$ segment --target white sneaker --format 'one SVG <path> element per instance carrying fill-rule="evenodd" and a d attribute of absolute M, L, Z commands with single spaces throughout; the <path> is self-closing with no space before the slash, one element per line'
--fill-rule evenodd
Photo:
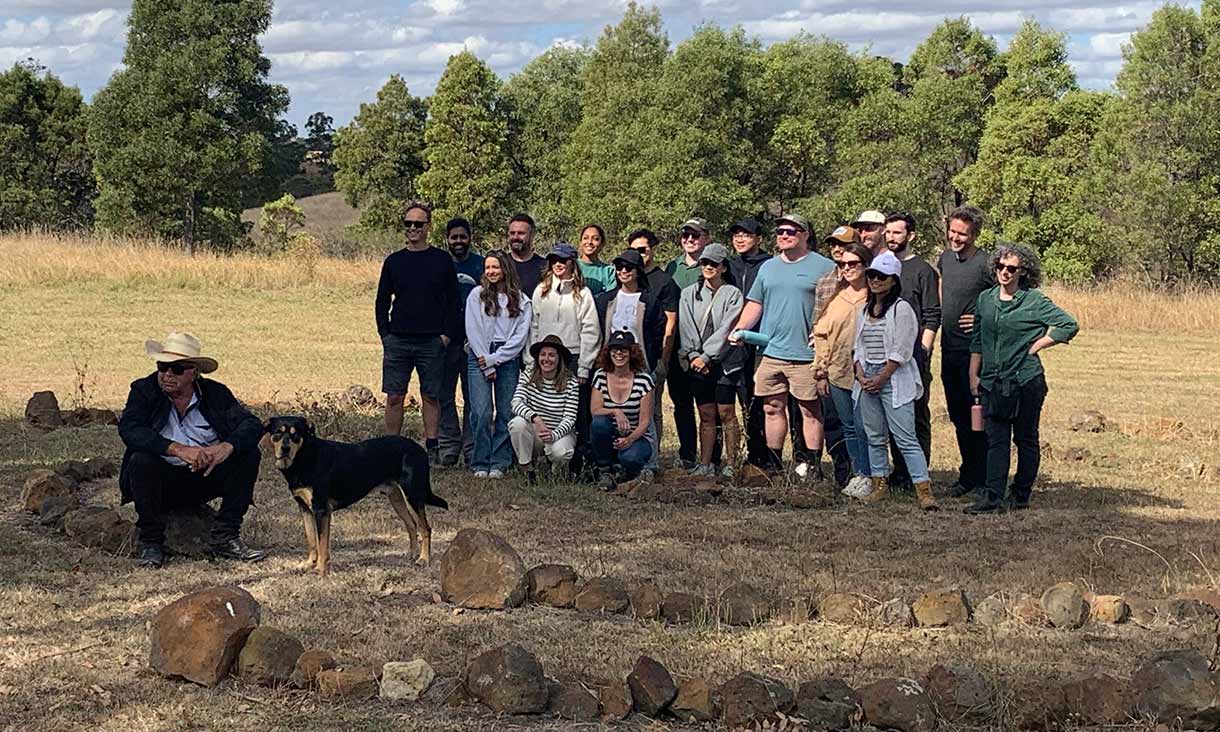
<path fill-rule="evenodd" d="M 715 477 L 716 474 L 714 466 L 710 464 L 700 464 L 688 473 L 692 477 Z"/>
<path fill-rule="evenodd" d="M 793 470 L 794 473 L 799 479 L 804 480 L 808 475 L 810 468 L 809 463 L 803 461 L 796 464 Z"/>
<path fill-rule="evenodd" d="M 487 472 L 487 477 L 491 479 L 501 479 L 505 476 L 502 471 L 498 469 L 493 469 Z"/>
<path fill-rule="evenodd" d="M 844 495 L 853 498 L 861 498 L 871 492 L 872 488 L 871 480 L 864 476 L 856 475 L 851 478 L 846 487 L 840 492 Z"/>
<path fill-rule="evenodd" d="M 488 471 L 482 470 L 476 470 L 473 475 L 477 478 L 488 478 Z"/>

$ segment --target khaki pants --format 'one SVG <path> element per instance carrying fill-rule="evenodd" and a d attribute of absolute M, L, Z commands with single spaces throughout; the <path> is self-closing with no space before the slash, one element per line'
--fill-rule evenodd
<path fill-rule="evenodd" d="M 508 423 L 508 433 L 519 465 L 530 465 L 536 455 L 544 454 L 552 465 L 564 465 L 571 460 L 575 450 L 576 438 L 572 433 L 549 444 L 545 443 L 537 436 L 534 425 L 520 417 L 515 417 Z"/>

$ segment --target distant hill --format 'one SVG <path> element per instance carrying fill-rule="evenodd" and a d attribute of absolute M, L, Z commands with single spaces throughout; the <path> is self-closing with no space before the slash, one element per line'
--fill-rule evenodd
<path fill-rule="evenodd" d="M 359 210 L 346 204 L 342 193 L 336 191 L 297 199 L 297 203 L 306 214 L 306 229 L 325 242 L 345 239 L 345 227 L 355 223 L 359 216 Z M 244 210 L 242 217 L 243 221 L 249 221 L 257 225 L 261 212 L 261 207 Z"/>

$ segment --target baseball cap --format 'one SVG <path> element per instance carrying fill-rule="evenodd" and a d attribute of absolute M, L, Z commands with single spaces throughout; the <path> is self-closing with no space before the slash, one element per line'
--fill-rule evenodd
<path fill-rule="evenodd" d="M 806 232 L 810 232 L 811 228 L 807 219 L 801 215 L 793 213 L 794 214 L 786 214 L 781 216 L 777 219 L 777 223 L 787 222 L 797 226 Z"/>
<path fill-rule="evenodd" d="M 571 244 L 564 242 L 560 242 L 554 246 L 552 250 L 547 256 L 548 261 L 553 258 L 559 259 L 572 260 L 577 258 L 577 253 L 575 249 Z"/>
<path fill-rule="evenodd" d="M 623 263 L 631 266 L 643 273 L 644 268 L 644 262 L 641 254 L 637 251 L 633 249 L 627 249 L 612 260 L 612 264 L 616 265 Z"/>
<path fill-rule="evenodd" d="M 612 348 L 628 348 L 636 344 L 636 340 L 631 332 L 623 330 L 613 332 L 610 336 L 607 342 L 607 347 Z"/>
<path fill-rule="evenodd" d="M 901 261 L 891 252 L 887 250 L 875 256 L 866 271 L 874 271 L 889 276 L 900 276 L 902 268 Z"/>
<path fill-rule="evenodd" d="M 699 256 L 699 261 L 707 260 L 717 264 L 723 263 L 728 257 L 728 251 L 722 244 L 716 243 L 711 243 L 703 249 Z"/>
<path fill-rule="evenodd" d="M 710 231 L 708 223 L 704 218 L 692 217 L 684 222 L 679 229 L 679 230 L 688 228 L 696 230 L 706 234 Z"/>
<path fill-rule="evenodd" d="M 860 243 L 860 239 L 859 234 L 854 227 L 848 226 L 838 226 L 824 239 L 824 243 L 835 244 L 841 244 Z"/>
<path fill-rule="evenodd" d="M 753 235 L 757 235 L 761 233 L 761 226 L 756 220 L 747 218 L 737 221 L 730 229 L 730 235 L 739 230 L 748 232 Z"/>
<path fill-rule="evenodd" d="M 886 222 L 886 217 L 884 213 L 876 210 L 867 210 L 860 213 L 851 224 L 877 224 L 884 225 Z"/>

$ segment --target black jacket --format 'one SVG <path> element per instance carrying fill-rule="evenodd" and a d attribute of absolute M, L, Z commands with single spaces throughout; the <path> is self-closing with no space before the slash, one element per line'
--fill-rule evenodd
<path fill-rule="evenodd" d="M 725 280 L 734 285 L 742 292 L 743 298 L 748 297 L 751 288 L 763 263 L 773 257 L 767 253 L 760 250 L 750 255 L 733 257 L 728 259 L 729 275 Z"/>
<path fill-rule="evenodd" d="M 119 482 L 123 504 L 131 501 L 129 459 L 134 452 L 146 452 L 161 456 L 165 456 L 172 441 L 160 435 L 160 430 L 167 424 L 172 403 L 159 386 L 156 371 L 148 376 L 132 382 L 128 398 L 118 424 L 119 435 L 126 447 L 121 466 Z M 228 388 L 219 382 L 200 377 L 196 382 L 198 408 L 220 439 L 233 445 L 235 453 L 259 449 L 258 445 L 263 433 L 262 423 L 247 408 L 239 402 Z"/>

